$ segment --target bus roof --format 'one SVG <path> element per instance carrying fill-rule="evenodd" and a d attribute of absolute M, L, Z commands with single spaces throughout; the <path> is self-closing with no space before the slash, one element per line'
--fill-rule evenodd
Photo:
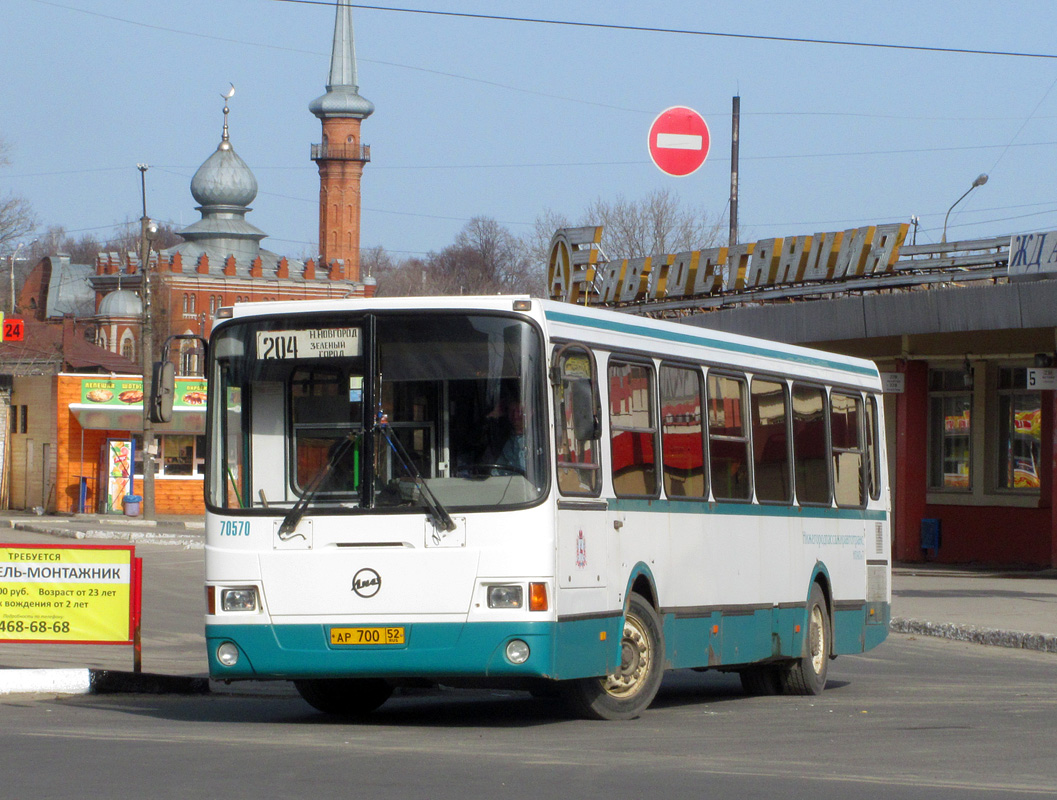
<path fill-rule="evenodd" d="M 334 299 L 240 303 L 231 307 L 231 320 L 308 313 L 379 310 L 384 311 L 415 310 L 519 311 L 545 325 L 551 338 L 578 340 L 607 349 L 628 348 L 675 357 L 702 358 L 700 347 L 712 352 L 711 360 L 729 362 L 743 368 L 754 366 L 765 371 L 797 371 L 820 376 L 826 372 L 840 373 L 845 381 L 877 388 L 880 384 L 878 370 L 871 361 L 810 348 L 710 329 L 698 325 L 654 319 L 631 314 L 520 295 L 489 295 L 485 296 L 441 296 Z M 531 301 L 528 309 L 515 309 L 515 302 Z M 219 319 L 215 331 L 227 323 L 228 319 Z"/>

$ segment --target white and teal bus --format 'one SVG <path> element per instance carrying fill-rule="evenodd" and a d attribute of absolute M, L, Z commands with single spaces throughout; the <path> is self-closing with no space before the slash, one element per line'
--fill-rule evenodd
<path fill-rule="evenodd" d="M 890 615 L 890 527 L 879 373 L 868 361 L 689 326 L 537 299 L 498 296 L 245 303 L 222 311 L 209 345 L 206 561 L 208 658 L 213 679 L 291 679 L 307 702 L 325 712 L 352 716 L 373 711 L 401 684 L 479 684 L 557 690 L 587 717 L 632 719 L 650 706 L 666 669 L 738 671 L 746 692 L 816 694 L 824 688 L 830 658 L 871 649 L 885 639 Z"/>

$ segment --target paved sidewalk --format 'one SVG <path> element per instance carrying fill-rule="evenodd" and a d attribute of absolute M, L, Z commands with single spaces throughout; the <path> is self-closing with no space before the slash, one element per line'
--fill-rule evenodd
<path fill-rule="evenodd" d="M 59 544 L 68 539 L 134 543 L 144 565 L 142 651 L 144 676 L 132 676 L 132 646 L 24 644 L 0 644 L 0 695 L 11 692 L 150 691 L 201 691 L 208 688 L 203 622 L 204 523 L 201 517 L 164 517 L 155 521 L 94 515 L 42 516 L 19 512 L 0 512 L 0 543 Z M 898 565 L 893 572 L 893 633 L 938 636 L 956 640 L 1057 653 L 1057 570 L 1027 571 L 973 569 L 926 565 Z M 288 692 L 287 683 L 249 684 L 244 691 Z"/>
<path fill-rule="evenodd" d="M 0 511 L 0 540 L 12 541 L 3 537 L 4 528 L 9 527 L 16 530 L 46 534 L 57 537 L 81 540 L 107 540 L 119 542 L 142 543 L 152 543 L 181 546 L 191 549 L 204 547 L 204 519 L 201 515 L 191 516 L 163 515 L 154 520 L 118 515 L 84 514 L 64 515 L 38 515 L 31 512 L 11 511 Z"/>
<path fill-rule="evenodd" d="M 1057 570 L 991 570 L 933 565 L 897 565 L 893 573 L 892 632 L 936 636 L 963 641 L 1057 653 Z"/>

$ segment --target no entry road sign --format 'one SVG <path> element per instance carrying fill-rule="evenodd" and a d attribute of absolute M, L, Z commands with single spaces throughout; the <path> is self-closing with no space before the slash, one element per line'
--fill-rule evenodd
<path fill-rule="evenodd" d="M 709 129 L 703 117 L 693 109 L 677 106 L 665 110 L 654 120 L 649 133 L 649 151 L 654 164 L 665 173 L 675 176 L 686 176 L 697 170 L 704 162 L 708 154 L 710 141 Z"/>

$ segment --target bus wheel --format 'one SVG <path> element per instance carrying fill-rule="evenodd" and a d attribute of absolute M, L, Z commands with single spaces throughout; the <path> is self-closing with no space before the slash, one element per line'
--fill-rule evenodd
<path fill-rule="evenodd" d="M 760 666 L 758 667 L 750 667 L 739 670 L 739 675 L 744 692 L 749 695 L 756 696 L 770 696 L 780 694 L 782 690 L 782 682 L 781 669 L 773 666 Z"/>
<path fill-rule="evenodd" d="M 782 675 L 782 689 L 785 694 L 800 695 L 819 695 L 825 687 L 831 648 L 831 626 L 825 597 L 820 586 L 816 582 L 812 587 L 809 597 L 808 610 L 808 624 L 801 656 Z"/>
<path fill-rule="evenodd" d="M 632 592 L 625 615 L 621 647 L 621 664 L 615 672 L 602 678 L 587 678 L 569 681 L 563 684 L 563 692 L 567 700 L 577 712 L 589 718 L 604 720 L 624 720 L 636 718 L 650 706 L 659 689 L 663 673 L 664 649 L 661 621 L 653 607 L 639 595 Z"/>
<path fill-rule="evenodd" d="M 318 711 L 342 717 L 358 717 L 366 715 L 378 708 L 391 696 L 394 688 L 382 679 L 312 679 L 294 681 L 294 685 L 302 698 Z"/>

